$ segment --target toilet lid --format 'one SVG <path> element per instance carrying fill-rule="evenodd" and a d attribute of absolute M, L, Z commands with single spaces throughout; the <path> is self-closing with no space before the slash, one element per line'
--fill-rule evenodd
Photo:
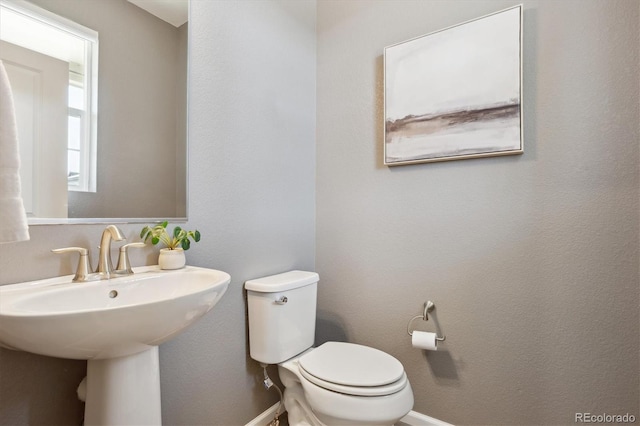
<path fill-rule="evenodd" d="M 394 357 L 382 351 L 369 347 L 355 344 L 340 342 L 327 342 L 298 359 L 299 364 L 306 372 L 322 381 L 350 387 L 378 387 L 391 384 L 400 380 L 404 375 L 404 369 L 401 363 Z"/>

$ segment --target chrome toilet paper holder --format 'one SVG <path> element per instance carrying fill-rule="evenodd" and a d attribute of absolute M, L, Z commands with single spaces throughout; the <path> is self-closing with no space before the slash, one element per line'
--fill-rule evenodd
<path fill-rule="evenodd" d="M 430 320 L 428 314 L 435 309 L 435 304 L 430 300 L 424 303 L 423 315 L 418 315 L 412 318 L 409 322 L 407 326 L 407 333 L 411 336 L 413 335 L 413 331 L 411 327 L 413 323 L 416 319 L 422 319 L 426 321 Z M 445 341 L 446 337 L 445 335 L 439 336 L 436 332 L 436 341 Z M 436 329 L 438 328 L 436 323 Z"/>

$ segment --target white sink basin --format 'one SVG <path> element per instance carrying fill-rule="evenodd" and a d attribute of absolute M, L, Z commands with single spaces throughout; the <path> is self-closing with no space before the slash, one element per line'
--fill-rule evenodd
<path fill-rule="evenodd" d="M 0 286 L 0 346 L 50 356 L 75 359 L 87 359 L 86 403 L 84 425 L 162 425 L 158 346 L 179 333 L 208 312 L 222 297 L 230 282 L 229 274 L 217 270 L 188 266 L 178 270 L 165 271 L 156 266 L 134 268 L 134 275 L 106 280 L 73 284 L 71 275 L 67 276 L 4 286 Z"/>
<path fill-rule="evenodd" d="M 71 282 L 72 276 L 68 276 L 4 286 L 0 286 L 0 344 L 6 347 L 38 354 L 71 359 L 103 359 L 135 354 L 161 344 L 179 333 L 211 309 L 223 296 L 230 281 L 229 274 L 216 270 L 187 266 L 179 270 L 167 271 L 161 270 L 156 266 L 134 268 L 134 275 L 107 280 L 78 283 Z"/>

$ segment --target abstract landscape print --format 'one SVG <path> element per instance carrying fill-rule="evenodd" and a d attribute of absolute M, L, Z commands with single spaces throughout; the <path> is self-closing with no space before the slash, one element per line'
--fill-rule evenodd
<path fill-rule="evenodd" d="M 522 5 L 385 48 L 384 56 L 385 114 L 384 164 L 388 166 L 489 156 L 519 154 L 523 153 L 522 130 L 521 85 Z"/>

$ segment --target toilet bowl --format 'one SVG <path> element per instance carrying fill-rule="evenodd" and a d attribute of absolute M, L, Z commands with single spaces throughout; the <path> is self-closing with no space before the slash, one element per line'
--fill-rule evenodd
<path fill-rule="evenodd" d="M 284 398 L 290 426 L 315 425 L 392 425 L 411 410 L 414 402 L 412 390 L 402 364 L 394 357 L 377 349 L 357 344 L 341 342 L 327 342 L 314 348 L 317 283 L 319 278 L 315 272 L 293 271 L 245 282 L 248 299 L 250 352 L 252 358 L 264 364 L 277 364 L 280 378 L 285 387 Z"/>
<path fill-rule="evenodd" d="M 395 358 L 377 349 L 355 344 L 339 342 L 327 342 L 317 348 L 311 349 L 278 365 L 279 375 L 285 387 L 285 400 L 288 404 L 290 425 L 309 423 L 313 425 L 392 425 L 410 411 L 413 405 L 413 393 L 409 382 L 402 366 Z M 292 404 L 292 399 L 302 407 L 306 406 L 310 407 L 312 415 L 303 408 L 304 416 L 297 416 L 289 408 Z M 293 398 L 286 394 L 292 389 L 296 389 Z M 318 422 L 311 423 L 310 418 Z"/>

